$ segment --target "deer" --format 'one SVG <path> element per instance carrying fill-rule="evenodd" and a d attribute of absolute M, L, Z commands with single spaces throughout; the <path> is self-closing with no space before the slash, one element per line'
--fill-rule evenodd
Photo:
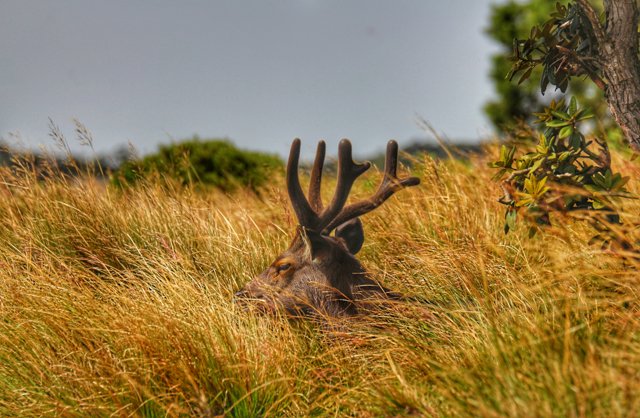
<path fill-rule="evenodd" d="M 398 191 L 407 187 L 419 185 L 420 181 L 417 177 L 397 178 L 398 144 L 393 139 L 387 143 L 383 178 L 374 194 L 370 198 L 347 204 L 347 200 L 355 180 L 370 168 L 371 162 L 357 163 L 352 160 L 352 145 L 348 139 L 341 140 L 338 147 L 337 180 L 333 197 L 327 207 L 323 205 L 321 194 L 322 175 L 326 149 L 325 141 L 319 141 L 309 180 L 308 198 L 304 193 L 300 182 L 298 170 L 301 142 L 299 138 L 292 142 L 286 170 L 286 186 L 290 202 L 298 222 L 293 239 L 287 249 L 275 259 L 273 263 L 247 284 L 234 295 L 234 300 L 246 307 L 253 306 L 264 312 L 283 312 L 292 317 L 305 317 L 317 315 L 332 317 L 345 317 L 357 315 L 367 307 L 369 302 L 377 300 L 401 300 L 401 295 L 388 289 L 370 276 L 356 257 L 364 242 L 364 231 L 360 217 L 376 209 Z"/>

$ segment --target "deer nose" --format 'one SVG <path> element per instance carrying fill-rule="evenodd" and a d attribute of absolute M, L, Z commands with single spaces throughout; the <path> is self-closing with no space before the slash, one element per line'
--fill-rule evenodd
<path fill-rule="evenodd" d="M 248 294 L 249 293 L 245 290 L 240 290 L 234 294 L 234 299 L 240 299 L 245 298 Z"/>

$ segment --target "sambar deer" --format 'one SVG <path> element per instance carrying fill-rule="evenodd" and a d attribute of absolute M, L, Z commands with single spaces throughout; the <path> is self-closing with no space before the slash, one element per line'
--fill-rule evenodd
<path fill-rule="evenodd" d="M 346 205 L 347 200 L 354 181 L 370 167 L 370 163 L 357 164 L 352 159 L 352 148 L 349 140 L 343 139 L 339 145 L 336 189 L 329 205 L 325 209 L 321 197 L 321 183 L 326 147 L 324 140 L 319 142 L 310 177 L 308 200 L 304 194 L 299 180 L 298 167 L 301 141 L 296 138 L 292 143 L 286 171 L 286 181 L 289 198 L 299 224 L 292 242 L 287 250 L 276 258 L 272 264 L 235 294 L 236 300 L 243 304 L 254 305 L 267 312 L 282 309 L 292 316 L 315 315 L 343 316 L 356 314 L 368 301 L 400 298 L 397 294 L 388 290 L 369 276 L 355 256 L 361 248 L 364 241 L 364 232 L 359 217 L 374 210 L 400 189 L 419 184 L 419 179 L 415 177 L 397 178 L 398 144 L 393 140 L 388 142 L 385 161 L 384 176 L 376 192 L 370 198 Z"/>

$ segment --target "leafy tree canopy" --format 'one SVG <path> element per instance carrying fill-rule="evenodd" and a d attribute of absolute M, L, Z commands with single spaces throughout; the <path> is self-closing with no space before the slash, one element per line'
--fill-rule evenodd
<path fill-rule="evenodd" d="M 521 74 L 513 81 L 508 78 L 514 62 L 514 41 L 532 37 L 532 28 L 542 26 L 556 10 L 556 2 L 545 0 L 511 1 L 501 4 L 493 5 L 487 34 L 501 46 L 501 50 L 493 56 L 490 77 L 495 87 L 496 98 L 485 104 L 484 111 L 499 132 L 520 120 L 531 122 L 535 120 L 532 114 L 539 112 L 553 100 L 559 98 L 554 88 L 548 88 L 543 96 L 540 88 L 544 68 L 540 66 L 532 67 L 530 72 L 523 79 Z M 602 91 L 589 80 L 574 78 L 568 86 L 568 93 L 575 97 L 585 108 L 589 108 L 595 116 L 594 120 L 601 129 L 607 131 L 608 136 L 618 138 L 619 134 L 609 115 Z M 528 78 L 532 82 L 522 83 Z M 567 5 L 567 0 L 559 3 Z"/>

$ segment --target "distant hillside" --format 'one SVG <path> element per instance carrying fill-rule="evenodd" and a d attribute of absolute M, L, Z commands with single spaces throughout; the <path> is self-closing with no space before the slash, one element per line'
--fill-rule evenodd
<path fill-rule="evenodd" d="M 405 165 L 412 165 L 411 159 L 404 156 L 402 154 L 413 156 L 418 156 L 425 153 L 436 159 L 448 159 L 449 155 L 445 149 L 438 144 L 421 140 L 415 140 L 407 146 L 401 146 L 400 162 Z M 482 143 L 463 143 L 459 144 L 447 144 L 448 150 L 455 159 L 466 159 L 474 155 L 482 154 Z M 384 151 L 381 152 L 366 158 L 380 168 L 384 167 Z"/>
<path fill-rule="evenodd" d="M 58 174 L 73 176 L 83 173 L 91 173 L 99 178 L 104 178 L 108 177 L 108 173 L 119 166 L 121 156 L 117 154 L 113 156 L 100 156 L 94 159 L 90 159 L 77 155 L 73 155 L 69 158 L 59 155 L 44 155 L 40 152 L 32 151 L 16 151 L 4 143 L 0 142 L 0 167 L 15 167 L 19 162 L 28 165 L 38 172 L 39 175 L 45 176 L 53 170 Z"/>
<path fill-rule="evenodd" d="M 435 158 L 444 159 L 448 158 L 448 154 L 439 144 L 429 143 L 420 140 L 416 140 L 409 145 L 402 148 L 402 151 L 412 155 L 427 153 Z M 477 143 L 473 144 L 469 143 L 461 143 L 459 144 L 447 144 L 449 150 L 453 155 L 455 157 L 467 157 L 473 154 L 478 154 L 482 153 L 482 143 Z"/>
<path fill-rule="evenodd" d="M 16 152 L 0 141 L 0 166 L 14 166 L 16 160 L 27 162 L 43 175 L 54 166 L 62 174 L 73 176 L 79 173 L 92 173 L 99 178 L 106 178 L 109 174 L 119 169 L 122 164 L 130 159 L 126 149 L 120 149 L 112 155 L 100 156 L 95 159 L 90 159 L 77 155 L 72 156 L 71 161 L 66 157 L 56 155 L 53 160 L 48 156 L 46 157 L 37 151 L 21 152 Z M 426 153 L 437 159 L 449 159 L 449 154 L 440 145 L 422 140 L 414 140 L 407 146 L 401 148 L 402 154 L 416 156 Z M 455 159 L 465 159 L 473 155 L 482 153 L 482 144 L 461 143 L 463 144 L 448 144 L 448 150 Z M 381 168 L 384 166 L 384 151 L 365 158 Z M 335 159 L 329 158 L 325 164 L 325 170 L 329 173 L 335 172 Z M 400 154 L 400 162 L 405 165 L 412 165 L 411 159 Z M 303 170 L 310 170 L 311 161 L 305 161 L 300 163 Z M 102 170 L 97 169 L 100 166 Z"/>

